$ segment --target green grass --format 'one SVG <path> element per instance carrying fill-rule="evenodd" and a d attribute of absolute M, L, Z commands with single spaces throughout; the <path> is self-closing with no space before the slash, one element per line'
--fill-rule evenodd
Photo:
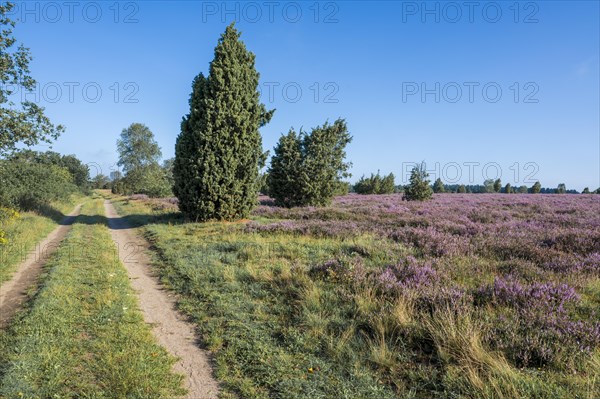
<path fill-rule="evenodd" d="M 124 268 L 118 259 L 115 246 L 106 227 L 102 200 L 96 199 L 85 204 L 81 215 L 75 222 L 72 230 L 47 265 L 43 285 L 31 301 L 29 308 L 22 312 L 8 329 L 0 334 L 0 398 L 171 398 L 182 393 L 180 376 L 170 371 L 174 360 L 155 340 L 148 325 L 144 321 Z"/>
<path fill-rule="evenodd" d="M 346 282 L 343 276 L 317 277 L 310 273 L 311 267 L 333 258 L 351 260 L 361 254 L 367 268 L 393 263 L 408 255 L 414 255 L 410 250 L 390 241 L 378 240 L 367 235 L 348 240 L 322 239 L 284 234 L 260 235 L 243 232 L 243 225 L 228 223 L 183 224 L 180 215 L 167 211 L 161 215 L 149 202 L 118 198 L 115 204 L 120 213 L 144 227 L 145 234 L 156 250 L 155 265 L 165 284 L 180 294 L 179 307 L 196 322 L 204 342 L 215 354 L 217 377 L 222 384 L 224 398 L 537 398 L 596 398 L 599 390 L 600 352 L 595 353 L 582 368 L 584 373 L 563 373 L 551 370 L 518 369 L 482 344 L 482 329 L 475 316 L 465 314 L 458 318 L 454 312 L 437 312 L 431 315 L 418 311 L 410 300 L 392 300 L 380 296 L 371 288 Z M 464 269 L 474 260 L 457 258 L 450 276 L 468 287 L 489 280 L 496 266 L 484 260 L 476 260 L 483 273 L 478 277 Z M 598 291 L 594 287 L 591 297 Z"/>
<path fill-rule="evenodd" d="M 72 195 L 68 201 L 59 203 L 55 203 L 42 209 L 35 211 L 20 213 L 19 217 L 6 223 L 2 228 L 6 233 L 7 244 L 3 245 L 0 244 L 0 285 L 4 282 L 10 279 L 18 264 L 24 261 L 28 254 L 35 248 L 36 244 L 45 238 L 49 233 L 55 229 L 62 218 L 73 210 L 76 205 L 83 202 L 86 197 L 79 195 Z"/>

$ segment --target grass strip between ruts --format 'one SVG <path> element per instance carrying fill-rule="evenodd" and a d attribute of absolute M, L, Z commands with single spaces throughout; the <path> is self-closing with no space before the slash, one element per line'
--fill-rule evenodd
<path fill-rule="evenodd" d="M 68 398 L 72 397 L 99 398 L 169 398 L 182 394 L 181 377 L 170 370 L 174 360 L 155 340 L 150 328 L 144 321 L 123 265 L 119 262 L 115 246 L 106 225 L 102 200 L 93 200 L 84 206 L 71 231 L 60 247 L 47 263 L 45 281 L 27 310 L 20 314 L 9 329 L 0 335 L 0 398 Z"/>

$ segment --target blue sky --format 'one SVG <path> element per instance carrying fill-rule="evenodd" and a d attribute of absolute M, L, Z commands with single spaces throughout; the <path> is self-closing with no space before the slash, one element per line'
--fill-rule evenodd
<path fill-rule="evenodd" d="M 344 117 L 354 138 L 348 150 L 354 180 L 372 172 L 395 173 L 400 184 L 412 162 L 426 161 L 431 174 L 448 182 L 480 183 L 501 173 L 502 181 L 518 185 L 540 180 L 546 188 L 564 182 L 569 188 L 600 187 L 600 26 L 600 10 L 598 1 L 477 2 L 471 8 L 463 2 L 370 2 L 350 1 L 328 2 L 206 2 L 182 1 L 18 2 L 14 17 L 22 19 L 14 34 L 33 52 L 32 73 L 41 86 L 36 94 L 28 94 L 28 99 L 41 103 L 53 120 L 66 126 L 68 131 L 53 145 L 53 150 L 73 154 L 108 175 L 116 160 L 116 141 L 122 129 L 134 122 L 146 123 L 156 135 L 165 159 L 172 156 L 181 118 L 187 111 L 192 78 L 201 71 L 207 72 L 219 35 L 234 18 L 248 48 L 256 54 L 263 100 L 269 108 L 277 108 L 273 121 L 261 130 L 265 149 L 272 149 L 279 136 L 293 126 L 307 128 Z"/>

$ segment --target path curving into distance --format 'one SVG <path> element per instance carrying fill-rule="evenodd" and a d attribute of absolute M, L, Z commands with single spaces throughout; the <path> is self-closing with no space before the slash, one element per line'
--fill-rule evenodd
<path fill-rule="evenodd" d="M 80 212 L 82 204 L 78 204 L 75 209 L 60 222 L 58 227 L 54 230 L 29 253 L 24 261 L 20 264 L 10 280 L 7 281 L 0 286 L 0 328 L 5 328 L 27 299 L 27 290 L 35 284 L 38 277 L 41 273 L 46 262 L 51 254 L 56 250 L 71 228 L 73 223 Z"/>
<path fill-rule="evenodd" d="M 117 246 L 120 260 L 124 265 L 128 273 L 131 284 L 138 296 L 140 308 L 144 316 L 145 322 L 150 324 L 159 344 L 166 348 L 169 353 L 179 359 L 174 367 L 175 371 L 185 375 L 184 383 L 188 391 L 187 399 L 216 399 L 218 395 L 218 384 L 213 376 L 208 354 L 198 346 L 194 325 L 186 321 L 176 309 L 175 305 L 176 301 L 174 296 L 162 288 L 156 277 L 152 274 L 150 259 L 146 252 L 149 247 L 148 243 L 136 234 L 136 230 L 120 217 L 110 200 L 106 200 L 104 204 L 109 226 L 113 240 Z"/>

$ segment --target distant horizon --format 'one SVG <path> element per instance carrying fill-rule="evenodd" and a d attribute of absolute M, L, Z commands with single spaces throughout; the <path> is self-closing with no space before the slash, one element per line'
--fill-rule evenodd
<path fill-rule="evenodd" d="M 42 106 L 53 122 L 65 125 L 67 130 L 52 146 L 52 151 L 75 155 L 91 167 L 91 174 L 109 174 L 117 167 L 116 141 L 122 129 L 134 122 L 144 123 L 154 132 L 165 159 L 172 158 L 180 121 L 187 112 L 192 79 L 200 72 L 206 72 L 219 36 L 234 18 L 248 49 L 255 54 L 262 100 L 269 109 L 277 108 L 272 122 L 261 129 L 264 150 L 271 151 L 279 136 L 291 127 L 308 129 L 342 116 L 355 140 L 349 145 L 347 161 L 353 162 L 351 183 L 372 173 L 394 173 L 397 184 L 407 184 L 407 171 L 413 163 L 426 161 L 433 181 L 440 176 L 445 184 L 482 184 L 487 177 L 518 187 L 540 181 L 543 187 L 554 188 L 560 183 L 578 191 L 600 188 L 600 5 L 596 2 L 523 2 L 517 11 L 509 3 L 495 3 L 501 17 L 464 9 L 459 19 L 445 3 L 427 3 L 430 9 L 422 10 L 420 2 L 351 2 L 297 3 L 299 15 L 291 2 L 281 2 L 281 10 L 260 9 L 260 18 L 246 3 L 190 2 L 122 2 L 115 8 L 113 4 L 86 2 L 74 10 L 62 9 L 59 14 L 42 2 L 17 2 L 12 17 L 21 20 L 14 31 L 18 41 L 32 50 L 31 72 L 40 85 L 38 92 L 23 95 Z M 48 146 L 35 146 L 31 149 L 46 151 Z"/>

